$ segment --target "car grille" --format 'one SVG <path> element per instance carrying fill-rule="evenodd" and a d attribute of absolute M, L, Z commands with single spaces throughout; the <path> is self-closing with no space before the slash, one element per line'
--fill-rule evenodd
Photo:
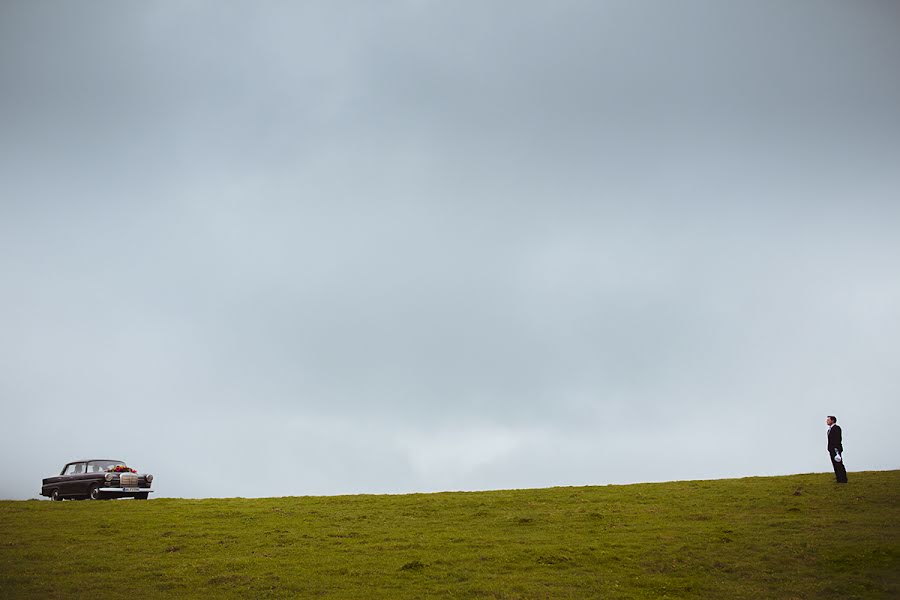
<path fill-rule="evenodd" d="M 138 475 L 133 473 L 122 473 L 120 476 L 120 483 L 121 487 L 138 487 Z"/>

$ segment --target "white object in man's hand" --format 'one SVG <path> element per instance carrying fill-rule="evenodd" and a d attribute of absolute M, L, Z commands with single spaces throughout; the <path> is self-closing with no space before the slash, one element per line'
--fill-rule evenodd
<path fill-rule="evenodd" d="M 836 453 L 835 456 L 835 461 L 839 463 L 842 462 L 842 458 L 840 453 Z"/>

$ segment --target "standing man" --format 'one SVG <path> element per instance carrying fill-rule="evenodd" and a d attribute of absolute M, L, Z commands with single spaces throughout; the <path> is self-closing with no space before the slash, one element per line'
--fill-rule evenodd
<path fill-rule="evenodd" d="M 841 427 L 836 424 L 837 420 L 835 416 L 828 416 L 825 421 L 828 426 L 827 439 L 827 447 L 836 477 L 837 483 L 848 483 L 847 475 L 842 456 L 843 451 Z"/>

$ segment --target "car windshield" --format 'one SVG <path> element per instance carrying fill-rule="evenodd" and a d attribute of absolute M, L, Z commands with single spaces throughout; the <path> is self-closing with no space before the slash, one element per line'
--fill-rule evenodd
<path fill-rule="evenodd" d="M 105 472 L 110 469 L 116 466 L 124 466 L 125 462 L 110 460 L 98 460 L 94 461 L 89 461 L 87 472 Z"/>

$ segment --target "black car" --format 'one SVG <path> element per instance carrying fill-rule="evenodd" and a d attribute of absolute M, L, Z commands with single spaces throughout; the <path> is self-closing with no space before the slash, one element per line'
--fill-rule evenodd
<path fill-rule="evenodd" d="M 135 470 L 128 467 L 123 461 L 106 459 L 93 459 L 71 462 L 65 465 L 58 476 L 43 479 L 42 484 L 41 495 L 49 497 L 53 500 L 74 499 L 90 499 L 95 500 L 128 497 L 139 499 L 147 499 L 152 490 L 150 488 L 153 478 L 152 474 L 138 474 Z"/>

